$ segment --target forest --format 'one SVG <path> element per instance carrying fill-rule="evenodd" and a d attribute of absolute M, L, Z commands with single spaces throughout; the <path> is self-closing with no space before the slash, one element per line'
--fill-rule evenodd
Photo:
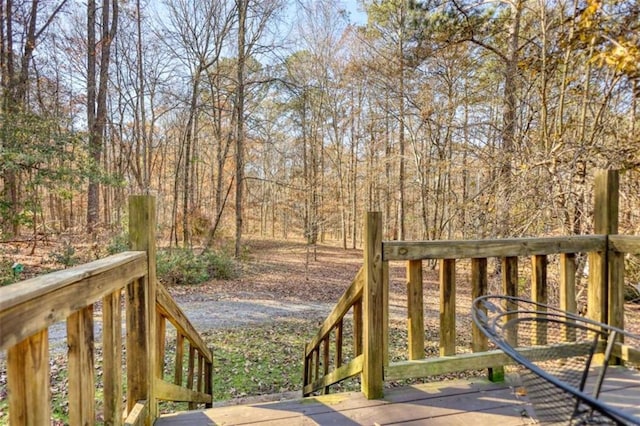
<path fill-rule="evenodd" d="M 385 239 L 466 239 L 592 233 L 592 182 L 595 169 L 621 169 L 620 233 L 640 233 L 640 6 L 633 0 L 500 0 L 485 3 L 466 0 L 296 0 L 98 0 L 3 0 L 0 4 L 0 241 L 65 234 L 114 235 L 126 228 L 128 194 L 156 195 L 160 236 L 175 247 L 209 246 L 222 237 L 234 241 L 236 257 L 241 253 L 243 235 L 256 234 L 273 238 L 304 237 L 309 244 L 333 239 L 346 248 L 359 246 L 364 211 L 383 211 Z"/>

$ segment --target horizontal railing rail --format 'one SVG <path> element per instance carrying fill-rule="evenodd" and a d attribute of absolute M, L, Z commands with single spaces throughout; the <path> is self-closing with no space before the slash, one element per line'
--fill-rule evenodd
<path fill-rule="evenodd" d="M 385 369 L 385 380 L 394 380 L 424 377 L 473 369 L 489 368 L 490 377 L 497 379 L 502 376 L 502 366 L 510 364 L 509 359 L 498 351 L 489 351 L 486 337 L 473 324 L 470 349 L 475 353 L 457 353 L 456 292 L 457 261 L 470 260 L 471 299 L 486 295 L 488 290 L 487 259 L 497 257 L 501 264 L 501 292 L 509 296 L 518 296 L 522 281 L 530 282 L 531 288 L 530 298 L 540 303 L 548 304 L 548 256 L 559 255 L 559 278 L 560 308 L 576 313 L 576 256 L 580 253 L 587 253 L 591 256 L 599 256 L 607 251 L 607 235 L 593 236 L 529 238 L 461 241 L 442 241 L 382 242 L 383 261 L 396 260 L 407 260 L 408 301 L 407 305 L 408 361 L 391 362 Z M 425 333 L 423 317 L 424 307 L 422 296 L 422 260 L 439 260 L 440 315 L 439 320 L 439 357 L 425 360 Z M 530 257 L 530 277 L 520 277 L 518 263 L 522 257 Z M 538 354 L 534 351 L 530 356 L 536 358 Z"/>
<path fill-rule="evenodd" d="M 123 290 L 129 293 L 136 283 L 145 279 L 147 272 L 147 257 L 145 252 L 125 252 L 86 264 L 23 281 L 0 289 L 0 349 L 7 349 L 7 365 L 10 424 L 50 424 L 49 347 L 48 327 L 61 321 L 66 321 L 68 354 L 68 397 L 69 423 L 74 424 L 93 424 L 95 420 L 94 312 L 94 304 L 102 302 L 103 324 L 104 420 L 117 425 L 122 422 L 122 379 L 121 295 Z M 137 318 L 134 305 L 127 304 L 127 318 Z M 135 374 L 133 368 L 127 368 L 128 376 Z M 128 333 L 132 329 L 127 322 Z"/>
<path fill-rule="evenodd" d="M 141 250 L 121 253 L 65 270 L 51 273 L 0 288 L 0 350 L 7 350 L 7 379 L 10 425 L 51 424 L 49 327 L 66 320 L 68 388 L 68 420 L 70 424 L 95 424 L 97 420 L 96 405 L 96 370 L 94 324 L 100 320 L 94 311 L 102 310 L 102 407 L 101 420 L 106 424 L 148 424 L 156 418 L 160 400 L 188 402 L 191 408 L 198 404 L 212 405 L 213 354 L 170 294 L 155 278 L 155 199 L 145 196 L 132 196 L 130 200 L 130 233 L 132 246 Z M 164 380 L 167 322 L 176 329 L 176 345 L 173 380 Z M 183 375 L 185 357 L 188 365 Z M 124 383 L 123 369 L 126 373 L 126 387 Z M 126 335 L 122 335 L 124 324 Z"/>
<path fill-rule="evenodd" d="M 506 257 L 541 255 L 601 251 L 606 249 L 607 239 L 605 235 L 590 235 L 586 236 L 559 236 L 555 237 L 473 240 L 417 241 L 388 241 L 383 243 L 383 257 L 384 261 L 403 260 L 448 259 L 473 258 Z"/>
<path fill-rule="evenodd" d="M 363 266 L 362 313 L 362 364 L 348 373 L 361 370 L 361 389 L 367 398 L 381 398 L 384 380 L 400 380 L 489 367 L 489 378 L 500 379 L 504 373 L 503 366 L 513 362 L 504 353 L 491 349 L 485 335 L 473 324 L 471 328 L 471 347 L 459 349 L 456 306 L 459 302 L 456 279 L 460 270 L 456 263 L 462 261 L 470 263 L 470 300 L 487 295 L 489 288 L 488 260 L 497 258 L 499 267 L 491 278 L 500 280 L 499 289 L 492 288 L 492 294 L 514 296 L 528 288 L 531 301 L 549 305 L 549 298 L 564 311 L 578 314 L 578 256 L 588 255 L 588 280 L 586 288 L 586 308 L 580 312 L 593 320 L 621 329 L 624 325 L 624 257 L 630 254 L 640 254 L 640 237 L 617 236 L 618 192 L 618 173 L 608 169 L 598 173 L 595 178 L 594 235 L 447 241 L 382 241 L 381 213 L 367 213 L 364 221 L 363 242 L 364 262 Z M 389 345 L 389 262 L 406 261 L 408 354 L 399 361 L 390 362 Z M 336 320 L 343 317 L 345 303 L 341 300 L 341 306 L 324 324 L 312 342 L 305 350 L 305 395 L 318 390 L 339 378 L 337 374 L 328 377 L 329 332 L 336 327 Z M 424 311 L 423 260 L 439 262 L 439 356 L 426 359 Z M 639 357 L 638 350 L 618 341 L 614 348 L 614 354 L 620 361 L 636 363 Z M 549 267 L 557 264 L 557 301 L 550 297 Z M 567 354 L 585 350 L 566 335 Z M 546 353 L 533 348 L 527 356 L 533 360 L 541 360 Z M 313 367 L 318 370 L 324 365 L 324 374 L 313 375 Z M 529 267 L 518 267 L 524 257 Z M 518 276 L 524 270 L 528 276 Z M 345 294 L 353 291 L 351 287 Z"/>

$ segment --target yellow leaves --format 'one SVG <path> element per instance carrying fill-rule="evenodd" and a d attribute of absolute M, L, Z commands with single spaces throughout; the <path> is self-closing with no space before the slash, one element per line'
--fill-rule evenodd
<path fill-rule="evenodd" d="M 594 24 L 596 19 L 596 15 L 602 6 L 602 2 L 599 0 L 587 0 L 587 6 L 582 13 L 580 23 L 581 27 L 585 29 L 592 28 Z"/>
<path fill-rule="evenodd" d="M 640 70 L 639 66 L 640 60 L 640 50 L 639 46 L 631 41 L 612 41 L 607 49 L 597 54 L 593 59 L 595 60 L 599 60 L 601 65 L 605 64 L 613 68 L 617 71 L 629 75 L 637 74 Z"/>
<path fill-rule="evenodd" d="M 640 69 L 640 40 L 636 28 L 628 26 L 629 22 L 625 18 L 635 9 L 629 9 L 626 2 L 618 0 L 587 0 L 586 6 L 580 14 L 578 37 L 579 40 L 590 45 L 594 53 L 590 56 L 591 63 L 596 63 L 600 66 L 608 66 L 617 72 L 632 76 L 638 75 Z"/>

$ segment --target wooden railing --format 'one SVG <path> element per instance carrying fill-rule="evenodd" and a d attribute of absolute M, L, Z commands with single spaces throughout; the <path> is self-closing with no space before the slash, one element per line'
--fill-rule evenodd
<path fill-rule="evenodd" d="M 68 400 L 69 424 L 94 424 L 96 420 L 96 379 L 94 325 L 94 307 L 102 305 L 103 393 L 103 420 L 105 424 L 149 424 L 157 415 L 158 400 L 167 400 L 211 404 L 212 354 L 170 295 L 155 279 L 155 201 L 151 196 L 130 198 L 130 232 L 133 251 L 119 254 L 69 269 L 52 273 L 0 288 L 0 350 L 7 350 L 7 380 L 9 400 L 9 420 L 11 425 L 49 425 L 51 416 L 49 345 L 48 328 L 59 321 L 66 321 L 68 353 Z M 166 320 L 178 330 L 174 382 L 163 380 Z M 189 348 L 187 379 L 184 384 L 182 377 L 185 340 Z M 126 402 L 123 408 L 123 391 L 126 387 Z M 123 368 L 126 372 L 126 386 L 123 383 Z M 126 337 L 122 336 L 124 318 Z M 123 366 L 123 351 L 127 358 Z M 123 292 L 125 297 L 123 314 Z"/>
<path fill-rule="evenodd" d="M 471 335 L 471 347 L 459 354 L 456 345 L 456 263 L 462 260 L 470 261 L 471 300 L 488 293 L 488 258 L 498 258 L 500 262 L 501 295 L 526 297 L 543 304 L 549 303 L 548 256 L 558 256 L 559 308 L 576 313 L 576 259 L 578 254 L 588 254 L 589 272 L 587 291 L 587 315 L 594 320 L 623 329 L 624 279 L 624 257 L 625 253 L 640 254 L 640 237 L 617 236 L 617 200 L 618 176 L 616 171 L 605 171 L 596 175 L 594 227 L 597 235 L 462 241 L 422 241 L 414 242 L 394 241 L 382 242 L 380 213 L 368 213 L 365 219 L 364 236 L 364 265 L 359 274 L 305 351 L 304 395 L 321 390 L 328 392 L 327 386 L 361 372 L 361 389 L 367 398 L 380 398 L 383 393 L 383 381 L 425 377 L 460 371 L 489 368 L 490 379 L 499 379 L 503 372 L 502 367 L 513 361 L 500 350 L 490 350 L 486 337 L 473 324 Z M 405 361 L 389 362 L 389 302 L 388 271 L 390 262 L 406 261 L 408 354 Z M 349 371 L 337 361 L 331 365 L 329 358 L 330 330 L 340 329 L 344 315 L 356 303 L 362 303 L 362 364 L 352 361 Z M 439 356 L 425 360 L 425 339 L 422 264 L 423 259 L 439 262 Z M 619 342 L 613 353 L 622 360 L 639 362 L 639 352 Z M 519 277 L 518 265 L 524 257 L 530 262 L 530 277 Z M 528 359 L 541 360 L 545 352 L 534 348 L 527 353 Z M 518 294 L 521 282 L 530 282 L 530 295 Z M 341 338 L 334 341 L 334 354 L 342 353 Z"/>
<path fill-rule="evenodd" d="M 330 385 L 337 383 L 361 373 L 363 364 L 362 343 L 362 298 L 364 279 L 364 271 L 362 267 L 349 287 L 341 297 L 312 340 L 305 346 L 303 384 L 303 395 L 305 396 L 322 389 L 327 393 Z M 345 318 L 349 312 L 352 312 L 352 341 L 353 355 L 350 361 L 345 364 L 345 357 L 349 356 L 344 351 L 344 324 Z M 332 332 L 335 337 L 331 339 Z"/>

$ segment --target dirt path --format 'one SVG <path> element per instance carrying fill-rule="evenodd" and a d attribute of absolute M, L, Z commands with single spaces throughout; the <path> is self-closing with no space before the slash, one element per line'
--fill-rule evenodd
<path fill-rule="evenodd" d="M 201 332 L 222 328 L 250 326 L 292 317 L 324 317 L 329 313 L 340 296 L 351 282 L 362 262 L 361 250 L 347 250 L 327 245 L 316 246 L 315 261 L 313 257 L 313 249 L 302 242 L 280 241 L 270 241 L 257 239 L 247 242 L 249 257 L 241 262 L 242 272 L 239 279 L 228 281 L 215 280 L 198 286 L 169 287 L 169 291 L 197 330 Z M 62 322 L 49 327 L 50 347 L 53 354 L 62 354 L 66 348 L 66 324 Z M 98 306 L 95 321 L 95 337 L 98 342 L 101 337 L 102 327 Z"/>

